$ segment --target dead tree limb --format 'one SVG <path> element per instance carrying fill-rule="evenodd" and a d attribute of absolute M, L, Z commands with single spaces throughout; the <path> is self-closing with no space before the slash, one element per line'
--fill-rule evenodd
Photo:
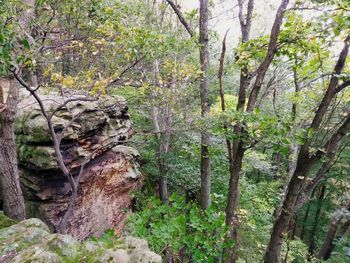
<path fill-rule="evenodd" d="M 179 20 L 185 28 L 192 38 L 195 34 L 193 30 L 189 24 L 186 20 L 178 5 L 177 5 L 171 0 L 166 0 L 168 3 L 172 8 L 176 14 Z"/>

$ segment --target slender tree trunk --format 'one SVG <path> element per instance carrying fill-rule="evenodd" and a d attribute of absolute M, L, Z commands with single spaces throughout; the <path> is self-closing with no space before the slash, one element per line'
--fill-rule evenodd
<path fill-rule="evenodd" d="M 158 109 L 155 105 L 151 105 L 151 117 L 155 134 L 155 137 L 157 141 L 158 146 L 156 154 L 159 173 L 158 185 L 159 189 L 158 188 L 159 197 L 163 203 L 167 203 L 168 199 L 168 191 L 166 175 L 166 170 L 162 158 L 163 160 L 164 148 L 165 148 L 162 142 L 163 138 L 161 137 L 165 136 L 161 134 L 161 132 L 158 119 Z M 151 98 L 152 101 L 155 99 Z"/>
<path fill-rule="evenodd" d="M 233 151 L 234 155 L 233 157 L 229 187 L 228 197 L 226 209 L 226 224 L 230 227 L 230 231 L 231 239 L 233 240 L 234 244 L 230 251 L 224 251 L 223 256 L 223 261 L 226 262 L 233 263 L 237 260 L 238 237 L 238 228 L 239 222 L 237 210 L 238 203 L 239 197 L 239 180 L 242 164 L 244 154 L 244 150 L 242 141 L 233 144 Z M 237 129 L 236 133 L 241 133 Z M 239 126 L 236 127 L 239 128 Z"/>
<path fill-rule="evenodd" d="M 202 73 L 200 81 L 201 114 L 203 118 L 206 116 L 210 109 L 208 98 L 209 87 L 208 74 L 209 63 L 208 34 L 208 0 L 200 0 L 200 23 L 199 29 L 200 55 L 200 59 L 201 69 Z M 211 192 L 211 182 L 210 159 L 209 154 L 210 134 L 206 131 L 201 131 L 201 156 L 200 169 L 201 179 L 200 194 L 200 198 L 199 202 L 202 209 L 206 209 L 210 206 L 211 200 L 210 196 Z"/>
<path fill-rule="evenodd" d="M 168 103 L 160 109 L 156 105 L 155 99 L 152 93 L 150 97 L 151 105 L 151 117 L 157 143 L 158 146 L 156 155 L 159 174 L 158 184 L 159 190 L 158 188 L 159 197 L 164 204 L 168 202 L 168 195 L 167 173 L 167 169 L 166 164 L 164 160 L 165 155 L 169 152 L 170 144 L 171 127 L 172 123 L 171 114 L 171 110 Z M 157 59 L 154 64 L 154 82 L 161 87 L 164 88 L 158 81 L 159 77 L 159 67 Z M 163 114 L 163 118 L 161 118 L 162 112 Z"/>
<path fill-rule="evenodd" d="M 19 178 L 15 139 L 14 130 L 14 122 L 17 109 L 18 99 L 18 87 L 15 83 L 15 81 L 12 77 L 5 79 L 0 79 L 0 148 L 0 182 L 3 194 L 4 204 L 4 213 L 10 217 L 17 220 L 21 220 L 25 219 L 25 208 L 23 195 L 20 187 Z M 23 15 L 19 17 L 19 35 L 24 35 L 32 43 L 32 38 L 29 32 L 29 21 L 33 18 L 34 14 L 35 0 L 22 0 Z M 8 85 L 8 96 L 5 103 L 3 86 L 6 82 Z"/>
<path fill-rule="evenodd" d="M 322 260 L 327 260 L 330 256 L 334 247 L 334 245 L 333 243 L 336 236 L 337 230 L 342 218 L 343 217 L 338 214 L 336 214 L 331 220 L 326 237 L 322 246 L 319 253 L 319 258 L 324 259 Z"/>
<path fill-rule="evenodd" d="M 304 163 L 305 158 L 302 154 L 300 158 L 299 158 L 296 170 L 293 176 L 290 181 L 284 201 L 280 212 L 275 221 L 272 231 L 270 241 L 267 248 L 264 260 L 265 263 L 275 263 L 279 262 L 280 251 L 283 239 L 283 234 L 287 227 L 289 223 L 291 217 L 294 211 L 295 202 L 297 198 L 300 189 L 302 185 L 302 179 L 306 174 L 309 169 L 310 163 Z"/>
<path fill-rule="evenodd" d="M 171 140 L 172 118 L 172 111 L 170 106 L 168 102 L 164 107 L 163 117 L 163 121 L 164 133 L 163 132 L 160 148 L 161 146 L 161 154 L 163 155 L 161 160 L 162 162 L 162 171 L 161 171 L 164 176 L 162 176 L 160 183 L 161 190 L 162 196 L 162 201 L 166 203 L 168 200 L 169 193 L 168 192 L 167 178 L 166 176 L 168 172 L 168 169 L 166 164 L 166 160 L 164 160 L 164 159 L 169 152 L 170 150 Z M 169 88 L 172 89 L 172 85 L 170 85 Z"/>
<path fill-rule="evenodd" d="M 237 259 L 238 239 L 238 232 L 239 220 L 237 210 L 239 199 L 239 179 L 242 167 L 244 152 L 244 142 L 240 138 L 238 142 L 227 143 L 228 147 L 228 153 L 230 164 L 229 163 L 230 178 L 226 209 L 226 223 L 230 228 L 230 237 L 234 243 L 232 248 L 229 250 L 224 248 L 223 255 L 223 262 L 235 263 Z M 254 7 L 254 0 L 248 0 L 247 13 L 244 17 L 243 10 L 243 0 L 238 0 L 240 26 L 242 37 L 242 43 L 248 42 L 249 38 Z M 240 75 L 240 84 L 237 108 L 236 106 L 237 111 L 244 111 L 246 99 L 246 92 L 250 83 L 250 78 L 247 66 L 243 66 Z M 244 130 L 240 123 L 239 123 L 234 126 L 234 132 L 239 138 L 244 134 Z"/>
<path fill-rule="evenodd" d="M 319 197 L 317 203 L 317 208 L 315 214 L 313 225 L 312 229 L 310 233 L 310 241 L 308 251 L 310 256 L 314 254 L 316 247 L 316 236 L 319 224 L 319 220 L 320 216 L 326 188 L 325 185 L 322 185 L 320 191 Z"/>
<path fill-rule="evenodd" d="M 274 158 L 275 166 L 275 170 L 274 177 L 277 179 L 281 177 L 281 165 L 282 157 L 281 153 L 277 152 L 277 154 L 276 152 Z"/>
<path fill-rule="evenodd" d="M 4 214 L 15 220 L 22 220 L 26 218 L 24 200 L 21 188 L 20 188 L 16 149 L 14 129 L 15 113 L 16 115 L 18 100 L 18 88 L 13 79 L 0 79 L 0 90 L 1 96 L 0 105 L 4 106 L 0 110 L 0 181 L 3 197 Z M 6 102 L 4 100 L 3 89 L 6 82 L 8 85 L 8 96 Z"/>
<path fill-rule="evenodd" d="M 330 225 L 329 225 L 327 234 L 325 238 L 324 242 L 319 252 L 319 258 L 326 260 L 330 257 L 335 245 L 334 242 L 336 239 L 340 238 L 347 233 L 348 230 L 350 225 L 350 221 L 349 219 L 342 224 L 341 223 L 344 217 L 350 210 L 350 204 L 349 202 L 346 204 L 340 209 L 336 211 L 331 219 Z M 339 233 L 337 235 L 337 233 L 339 229 Z"/>

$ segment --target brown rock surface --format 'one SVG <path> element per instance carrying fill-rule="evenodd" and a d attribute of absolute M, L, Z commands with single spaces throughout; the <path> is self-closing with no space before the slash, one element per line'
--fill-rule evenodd
<path fill-rule="evenodd" d="M 96 156 L 86 165 L 80 182 L 78 199 L 74 213 L 68 224 L 68 233 L 79 239 L 103 233 L 106 229 L 111 228 L 118 230 L 122 227 L 132 201 L 130 192 L 139 188 L 142 182 L 137 163 L 138 154 L 134 149 L 124 145 L 132 134 L 132 123 L 127 112 L 126 102 L 122 97 L 114 98 L 108 97 L 95 102 L 71 102 L 54 117 L 54 127 L 56 131 L 61 131 L 70 120 L 72 115 L 84 111 L 67 131 L 61 145 L 61 149 L 67 166 L 72 169 L 72 173 L 76 175 L 82 162 L 93 152 L 97 152 Z M 70 198 L 70 187 L 67 180 L 60 171 L 57 164 L 46 122 L 39 110 L 37 103 L 30 97 L 23 100 L 19 106 L 20 110 L 17 119 L 16 130 L 19 162 L 21 173 L 21 180 L 28 210 L 28 217 L 39 217 L 55 230 L 68 206 Z M 59 96 L 44 96 L 45 107 L 49 110 L 63 102 Z M 98 151 L 103 145 L 103 151 Z"/>

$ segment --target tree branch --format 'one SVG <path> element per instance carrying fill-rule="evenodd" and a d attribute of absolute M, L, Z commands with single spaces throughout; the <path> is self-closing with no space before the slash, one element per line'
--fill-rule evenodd
<path fill-rule="evenodd" d="M 284 12 L 290 0 L 282 0 L 280 5 L 277 11 L 273 26 L 271 32 L 268 48 L 267 54 L 264 60 L 260 65 L 257 70 L 257 74 L 256 79 L 251 92 L 249 98 L 247 106 L 247 111 L 251 111 L 254 109 L 257 99 L 260 90 L 267 71 L 274 57 L 277 50 L 277 41 L 281 26 L 284 15 Z"/>
<path fill-rule="evenodd" d="M 192 38 L 195 34 L 193 30 L 186 20 L 181 11 L 179 8 L 179 6 L 175 4 L 172 0 L 166 0 L 168 3 L 172 8 L 178 17 L 179 20 L 185 28 Z"/>
<path fill-rule="evenodd" d="M 350 80 L 346 81 L 345 81 L 341 84 L 335 89 L 335 93 L 338 93 L 347 87 L 350 86 Z"/>
<path fill-rule="evenodd" d="M 334 96 L 335 95 L 339 80 L 338 76 L 342 71 L 344 67 L 347 56 L 349 51 L 349 47 L 350 35 L 348 35 L 344 42 L 344 46 L 339 56 L 336 64 L 326 92 L 317 110 L 311 125 L 310 127 L 315 131 L 318 129 L 325 114 Z"/>
<path fill-rule="evenodd" d="M 126 73 L 138 64 L 144 57 L 143 55 L 142 57 L 141 57 L 132 63 L 126 68 L 121 72 L 119 76 L 108 84 L 107 87 L 108 87 L 114 84 L 120 80 L 125 73 Z"/>

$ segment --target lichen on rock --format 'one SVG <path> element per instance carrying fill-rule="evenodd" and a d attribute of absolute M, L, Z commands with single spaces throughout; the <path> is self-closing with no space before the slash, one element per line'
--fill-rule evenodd
<path fill-rule="evenodd" d="M 96 263 L 100 262 L 123 263 L 135 263 L 139 262 L 150 263 L 158 263 L 162 262 L 161 257 L 148 249 L 147 242 L 136 238 L 128 237 L 118 240 L 113 247 L 108 246 L 100 241 L 86 241 L 82 243 L 79 242 L 69 235 L 51 234 L 48 227 L 39 219 L 32 218 L 6 228 L 0 230 L 0 262 L 13 263 L 45 263 L 49 262 L 60 263 L 87 262 Z"/>

